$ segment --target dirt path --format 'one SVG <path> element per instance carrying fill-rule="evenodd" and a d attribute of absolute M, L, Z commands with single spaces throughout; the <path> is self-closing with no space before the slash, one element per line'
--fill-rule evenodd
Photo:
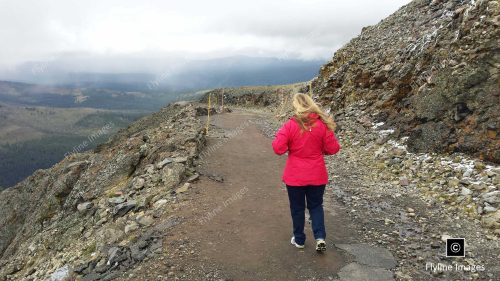
<path fill-rule="evenodd" d="M 203 175 L 185 192 L 179 195 L 180 202 L 173 212 L 183 222 L 170 231 L 164 242 L 163 253 L 158 259 L 147 262 L 128 276 L 132 279 L 140 275 L 146 280 L 154 279 L 207 280 L 333 280 L 339 278 L 343 280 L 377 280 L 379 274 L 381 280 L 392 279 L 392 273 L 382 267 L 392 267 L 392 260 L 388 265 L 372 263 L 383 258 L 393 258 L 386 252 L 366 248 L 366 255 L 374 257 L 374 261 L 354 263 L 359 257 L 346 253 L 352 249 L 344 245 L 356 244 L 357 229 L 349 221 L 343 209 L 329 195 L 325 196 L 325 219 L 329 249 L 325 254 L 315 253 L 313 236 L 309 225 L 305 225 L 307 238 L 305 250 L 299 250 L 290 245 L 291 223 L 287 194 L 281 181 L 282 171 L 286 158 L 277 156 L 273 153 L 270 139 L 264 135 L 257 124 L 262 116 L 244 110 L 216 116 L 213 120 L 206 151 L 200 158 L 199 172 Z"/>

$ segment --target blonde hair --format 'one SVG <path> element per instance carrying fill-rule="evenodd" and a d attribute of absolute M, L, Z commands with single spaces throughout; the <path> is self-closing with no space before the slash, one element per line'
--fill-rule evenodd
<path fill-rule="evenodd" d="M 336 125 L 331 116 L 323 112 L 323 111 L 319 106 L 310 96 L 302 93 L 296 93 L 293 97 L 292 104 L 294 108 L 295 112 L 295 118 L 298 123 L 303 130 L 314 124 L 311 124 L 312 120 L 308 117 L 309 113 L 314 113 L 318 114 L 321 120 L 330 130 L 335 131 Z"/>

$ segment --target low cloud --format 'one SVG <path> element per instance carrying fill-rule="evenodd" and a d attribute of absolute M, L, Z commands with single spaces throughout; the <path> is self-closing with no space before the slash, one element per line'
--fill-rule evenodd
<path fill-rule="evenodd" d="M 30 61 L 58 60 L 76 54 L 81 57 L 123 57 L 125 67 L 149 58 L 156 57 L 171 61 L 174 57 L 178 60 L 238 55 L 295 58 L 309 60 L 330 58 L 335 50 L 361 31 L 362 26 L 375 24 L 410 1 L 406 0 L 368 0 L 346 1 L 320 0 L 237 1 L 221 0 L 208 1 L 112 0 L 107 1 L 47 0 L 1 0 L 0 5 L 0 68 Z"/>

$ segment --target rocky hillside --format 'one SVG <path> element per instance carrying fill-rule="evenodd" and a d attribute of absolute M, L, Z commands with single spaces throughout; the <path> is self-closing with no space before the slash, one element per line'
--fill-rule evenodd
<path fill-rule="evenodd" d="M 169 218 L 151 228 L 155 218 L 168 215 L 167 205 L 176 200 L 176 194 L 182 191 L 182 183 L 197 178 L 191 162 L 204 145 L 205 139 L 200 121 L 196 117 L 196 108 L 190 104 L 174 104 L 134 123 L 127 128 L 120 131 L 110 140 L 92 152 L 73 154 L 48 170 L 39 170 L 18 185 L 0 193 L 0 280 L 50 280 L 61 280 L 72 274 L 80 275 L 85 280 L 99 280 L 111 277 L 122 269 L 141 261 L 161 245 L 160 240 L 166 229 L 176 223 L 175 218 Z"/>
<path fill-rule="evenodd" d="M 289 101 L 292 94 L 303 91 L 308 87 L 309 83 L 304 82 L 302 83 L 298 83 L 286 85 L 264 86 L 251 86 L 231 88 L 221 88 L 212 90 L 207 92 L 201 97 L 200 101 L 207 104 L 209 94 L 211 97 L 211 104 L 214 106 L 221 106 L 223 103 L 236 106 L 251 107 L 266 107 L 270 109 L 274 109 L 285 106 L 286 101 Z M 223 102 L 222 100 L 222 96 L 224 96 Z"/>
<path fill-rule="evenodd" d="M 319 76 L 313 83 L 314 91 L 324 105 L 329 105 L 334 112 L 355 102 L 365 101 L 358 106 L 367 113 L 370 120 L 382 124 L 380 129 L 394 129 L 393 138 L 407 137 L 408 148 L 414 152 L 462 152 L 496 163 L 500 163 L 500 142 L 498 136 L 500 125 L 499 79 L 498 74 L 500 63 L 500 1 L 474 0 L 415 0 L 374 26 L 365 27 L 360 35 L 336 52 L 332 60 L 321 68 Z"/>
<path fill-rule="evenodd" d="M 401 260 L 409 262 L 398 265 L 403 280 L 416 280 L 410 276 L 425 276 L 418 261 L 440 257 L 429 249 L 439 249 L 442 238 L 456 232 L 473 238 L 476 255 L 483 260 L 492 261 L 499 246 L 491 247 L 490 241 L 497 241 L 500 230 L 499 169 L 471 156 L 498 163 L 500 159 L 498 134 L 500 109 L 498 72 L 499 62 L 499 1 L 463 1 L 415 0 L 375 26 L 364 28 L 363 33 L 337 52 L 331 61 L 321 68 L 319 77 L 312 83 L 314 96 L 335 114 L 344 155 L 339 164 L 327 161 L 331 171 L 342 165 L 345 173 L 342 180 L 336 173 L 330 175 L 338 182 L 337 197 L 347 206 L 358 225 L 371 226 L 365 233 L 366 240 L 388 246 Z M 154 254 L 162 249 L 162 240 L 170 228 L 181 221 L 174 208 L 180 197 L 199 176 L 195 169 L 196 160 L 205 145 L 204 127 L 197 115 L 206 114 L 207 110 L 190 103 L 176 103 L 134 123 L 91 152 L 70 155 L 50 169 L 38 171 L 14 187 L 0 192 L 0 280 L 112 280 L 145 260 L 155 260 Z M 272 111 L 264 120 L 276 115 L 282 122 L 290 113 L 290 94 L 299 91 L 308 92 L 308 82 L 290 85 L 217 89 L 206 94 L 201 101 L 205 103 L 210 93 L 213 107 L 221 103 L 222 94 L 226 104 L 264 108 Z M 421 153 L 430 151 L 445 152 L 463 152 L 470 155 L 441 155 Z M 419 249 L 418 256 L 406 256 L 410 248 Z M 389 228 L 397 224 L 404 234 Z M 277 127 L 270 127 L 268 135 L 272 137 Z M 423 203 L 418 207 L 414 198 L 420 198 Z M 364 214 L 361 222 L 356 214 Z M 360 205 L 360 212 L 351 211 Z M 420 246 L 423 240 L 431 245 Z M 448 218 L 441 223 L 436 218 Z"/>

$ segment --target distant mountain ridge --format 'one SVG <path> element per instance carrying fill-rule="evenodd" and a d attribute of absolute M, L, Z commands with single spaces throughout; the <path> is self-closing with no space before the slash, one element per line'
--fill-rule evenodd
<path fill-rule="evenodd" d="M 77 87 L 73 85 L 66 86 L 54 85 L 33 84 L 24 82 L 0 81 L 0 102 L 11 104 L 18 106 L 39 106 L 65 108 L 90 108 L 113 109 L 144 110 L 150 111 L 157 110 L 163 105 L 176 99 L 179 93 L 167 94 L 169 93 L 146 93 L 135 91 L 130 91 L 116 90 L 104 88 L 97 88 Z"/>
<path fill-rule="evenodd" d="M 126 91 L 161 92 L 178 92 L 193 91 L 211 88 L 259 85 L 273 85 L 293 83 L 309 80 L 317 75 L 317 69 L 325 62 L 321 60 L 313 60 L 309 61 L 293 59 L 283 59 L 267 57 L 234 56 L 211 59 L 183 60 L 179 62 L 164 62 L 150 70 L 143 69 L 139 71 L 131 69 L 122 68 L 118 71 L 102 69 L 93 69 L 89 67 L 79 67 L 76 62 L 68 61 L 36 62 L 23 64 L 13 73 L 2 75 L 8 80 L 12 80 L 38 84 L 57 85 L 72 87 L 103 88 Z M 118 63 L 110 60 L 109 64 Z"/>

